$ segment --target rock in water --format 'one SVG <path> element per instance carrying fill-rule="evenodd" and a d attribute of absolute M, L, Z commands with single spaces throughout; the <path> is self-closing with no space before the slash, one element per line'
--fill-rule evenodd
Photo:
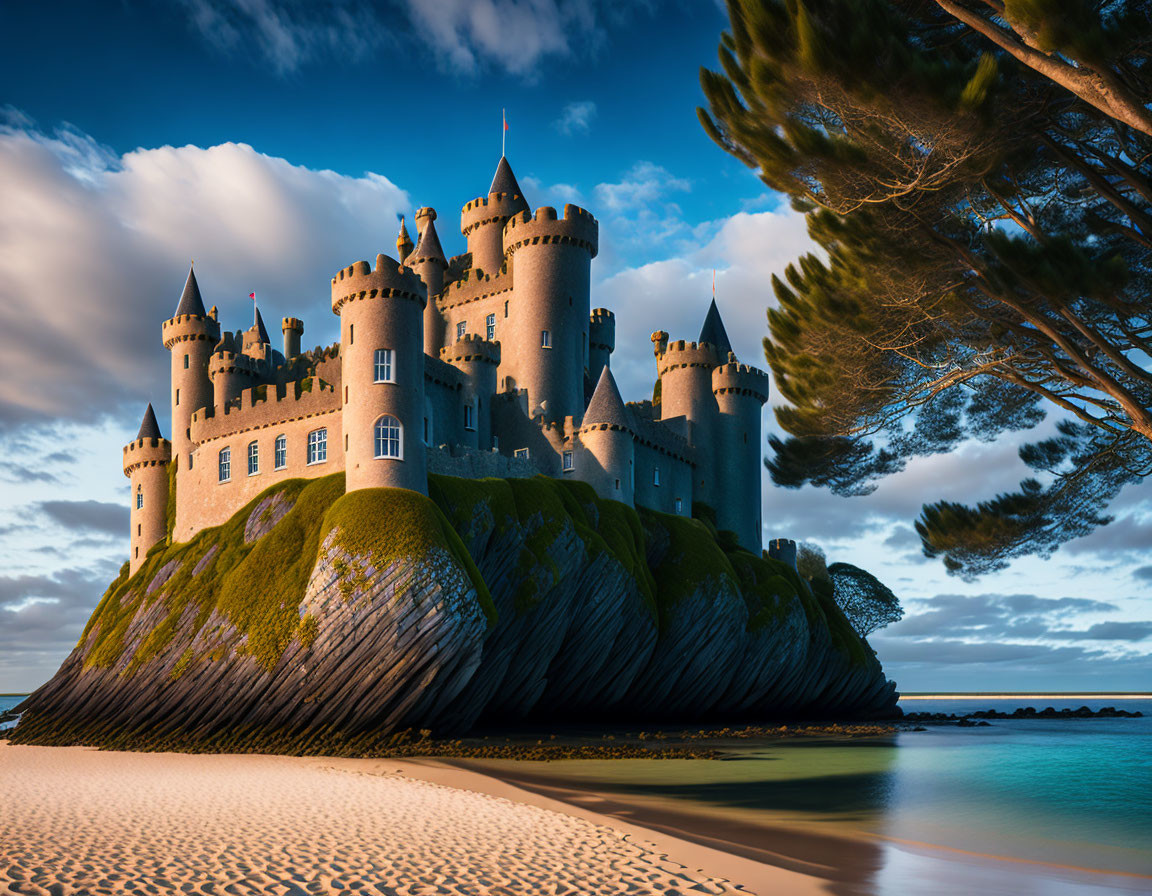
<path fill-rule="evenodd" d="M 430 476 L 430 498 L 402 489 L 368 489 L 345 494 L 343 473 L 321 479 L 288 481 L 269 488 L 222 526 L 200 532 L 189 543 L 158 545 L 133 577 L 123 568 L 92 615 L 79 643 L 54 677 L 21 705 L 21 721 L 10 737 L 17 742 L 175 749 L 356 752 L 407 728 L 459 733 L 482 721 L 546 718 L 764 718 L 788 714 L 864 718 L 897 716 L 895 686 L 828 596 L 813 592 L 789 566 L 732 547 L 704 522 L 600 500 L 586 484 L 548 479 L 478 480 Z"/>

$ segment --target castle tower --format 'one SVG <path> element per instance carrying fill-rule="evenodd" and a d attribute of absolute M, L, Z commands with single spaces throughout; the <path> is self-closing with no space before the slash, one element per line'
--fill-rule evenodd
<path fill-rule="evenodd" d="M 767 551 L 769 558 L 788 564 L 793 570 L 797 570 L 797 546 L 795 540 L 780 538 L 769 540 Z"/>
<path fill-rule="evenodd" d="M 244 389 L 251 387 L 254 383 L 254 373 L 249 356 L 244 353 L 242 345 L 238 345 L 238 336 L 242 343 L 244 337 L 225 331 L 220 340 L 213 349 L 207 363 L 208 376 L 212 385 L 212 406 L 222 408 L 230 402 L 239 398 Z"/>
<path fill-rule="evenodd" d="M 286 360 L 290 360 L 300 354 L 301 339 L 304 331 L 303 321 L 294 317 L 286 317 L 282 319 L 283 353 Z"/>
<path fill-rule="evenodd" d="M 375 271 L 364 260 L 342 270 L 331 281 L 333 312 L 341 318 L 341 365 L 344 390 L 342 417 L 347 491 L 376 487 L 401 487 L 427 494 L 426 458 L 423 440 L 424 392 L 423 316 L 426 299 L 425 285 L 415 273 L 384 254 L 377 255 Z"/>
<path fill-rule="evenodd" d="M 717 498 L 715 486 L 715 435 L 718 429 L 719 411 L 712 389 L 712 370 L 719 361 L 717 350 L 711 344 L 683 341 L 667 342 L 655 341 L 658 374 L 660 378 L 660 420 L 682 417 L 686 420 L 685 434 L 697 455 L 692 494 L 695 500 L 715 508 Z"/>
<path fill-rule="evenodd" d="M 166 537 L 169 493 L 168 465 L 172 456 L 172 442 L 161 437 L 157 421 L 151 404 L 148 404 L 137 438 L 123 448 L 123 472 L 130 479 L 131 487 L 130 523 L 131 529 L 129 572 L 134 574 L 144 561 L 149 549 Z"/>
<path fill-rule="evenodd" d="M 620 501 L 632 506 L 634 502 L 634 438 L 630 418 L 610 369 L 606 365 L 602 370 L 579 431 L 580 444 L 584 449 L 579 458 L 576 474 L 580 479 L 590 484 L 601 498 Z"/>
<path fill-rule="evenodd" d="M 404 218 L 401 216 L 399 230 L 396 242 L 398 253 L 398 257 L 401 264 L 405 263 L 406 259 L 413 249 L 413 244 L 407 231 Z"/>
<path fill-rule="evenodd" d="M 462 444 L 466 447 L 490 450 L 492 446 L 492 422 L 491 403 L 497 390 L 497 370 L 501 357 L 501 344 L 486 341 L 478 336 L 470 334 L 440 350 L 440 359 L 462 371 L 467 378 L 463 397 L 463 402 L 471 411 L 464 411 Z"/>
<path fill-rule="evenodd" d="M 190 462 L 190 423 L 193 412 L 211 406 L 213 402 L 213 387 L 208 375 L 208 358 L 220 337 L 219 323 L 206 312 L 194 273 L 191 267 L 174 316 L 162 324 L 163 345 L 171 354 L 172 455 L 178 470 L 187 469 Z"/>
<path fill-rule="evenodd" d="M 428 300 L 425 307 L 424 332 L 424 353 L 438 358 L 441 349 L 446 343 L 446 323 L 433 298 L 443 290 L 444 274 L 447 264 L 434 223 L 437 215 L 433 209 L 425 207 L 418 210 L 416 216 L 419 238 L 415 251 L 407 261 L 407 265 L 413 269 L 425 284 Z"/>
<path fill-rule="evenodd" d="M 568 204 L 561 219 L 552 207 L 538 208 L 534 217 L 524 211 L 509 219 L 504 229 L 504 250 L 514 267 L 516 309 L 512 323 L 501 340 L 505 360 L 500 375 L 511 375 L 519 388 L 527 389 L 530 414 L 542 409 L 545 422 L 561 423 L 567 415 L 580 422 L 584 409 L 584 372 L 588 365 L 588 341 L 590 322 L 590 265 L 598 250 L 598 222 L 584 209 Z"/>
<path fill-rule="evenodd" d="M 498 273 L 504 262 L 505 249 L 502 241 L 505 224 L 513 216 L 526 211 L 529 207 L 514 176 L 506 158 L 502 156 L 487 196 L 474 199 L 463 207 L 461 215 L 461 231 L 467 240 L 468 251 L 472 256 L 472 268 L 481 270 L 484 274 L 493 275 Z"/>
<path fill-rule="evenodd" d="M 615 323 L 613 311 L 602 308 L 592 310 L 590 321 L 588 341 L 589 348 L 588 363 L 588 372 L 590 380 L 594 383 L 599 383 L 601 371 L 610 366 L 610 357 L 615 345 Z"/>
<path fill-rule="evenodd" d="M 740 545 L 759 555 L 762 543 L 762 530 L 760 485 L 762 472 L 761 435 L 762 407 L 768 399 L 769 387 L 767 373 L 732 360 L 712 370 L 712 386 L 718 407 L 720 425 L 716 433 L 716 456 L 723 459 L 715 469 L 715 508 L 718 529 L 735 531 Z"/>
<path fill-rule="evenodd" d="M 272 354 L 270 338 L 258 308 L 254 306 L 254 321 L 253 326 L 244 332 L 242 342 L 242 352 L 259 367 L 263 365 L 272 365 Z"/>

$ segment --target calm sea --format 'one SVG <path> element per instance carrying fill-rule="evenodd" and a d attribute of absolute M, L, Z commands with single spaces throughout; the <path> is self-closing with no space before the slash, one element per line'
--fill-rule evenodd
<path fill-rule="evenodd" d="M 1142 719 L 998 720 L 979 728 L 931 727 L 886 738 L 843 742 L 741 742 L 732 761 L 648 760 L 517 763 L 519 767 L 654 806 L 688 810 L 700 815 L 816 833 L 864 835 L 879 847 L 866 879 L 835 891 L 870 896 L 972 896 L 1080 896 L 1152 892 L 1152 699 L 1122 696 L 1020 697 L 975 696 L 906 700 L 905 710 L 958 713 L 986 708 L 1112 706 L 1146 713 Z M 22 697 L 0 697 L 0 712 L 19 703 Z"/>

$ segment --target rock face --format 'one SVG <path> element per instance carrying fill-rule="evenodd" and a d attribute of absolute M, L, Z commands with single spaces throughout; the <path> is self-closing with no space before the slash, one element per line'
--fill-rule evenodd
<path fill-rule="evenodd" d="M 13 740 L 28 743 L 80 743 L 141 748 L 303 750 L 322 744 L 367 744 L 398 730 L 413 728 L 456 734 L 482 722 L 540 719 L 642 719 L 763 718 L 808 715 L 862 718 L 896 716 L 894 688 L 871 651 L 827 597 L 816 594 L 789 567 L 738 549 L 703 521 L 650 512 L 598 499 L 586 485 L 549 479 L 475 480 L 430 476 L 430 499 L 406 490 L 372 489 L 345 494 L 342 474 L 322 480 L 283 482 L 257 498 L 222 527 L 203 531 L 187 544 L 158 545 L 132 578 L 125 568 L 98 605 L 79 643 L 53 679 L 26 700 Z"/>

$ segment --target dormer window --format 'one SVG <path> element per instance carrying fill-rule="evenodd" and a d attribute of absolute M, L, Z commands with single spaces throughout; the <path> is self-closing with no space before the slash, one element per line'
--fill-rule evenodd
<path fill-rule="evenodd" d="M 542 348 L 548 349 L 552 348 L 552 343 L 550 330 L 542 330 L 541 343 Z"/>
<path fill-rule="evenodd" d="M 459 321 L 456 326 L 456 337 L 457 341 L 461 340 L 465 337 L 467 330 L 466 321 Z"/>

